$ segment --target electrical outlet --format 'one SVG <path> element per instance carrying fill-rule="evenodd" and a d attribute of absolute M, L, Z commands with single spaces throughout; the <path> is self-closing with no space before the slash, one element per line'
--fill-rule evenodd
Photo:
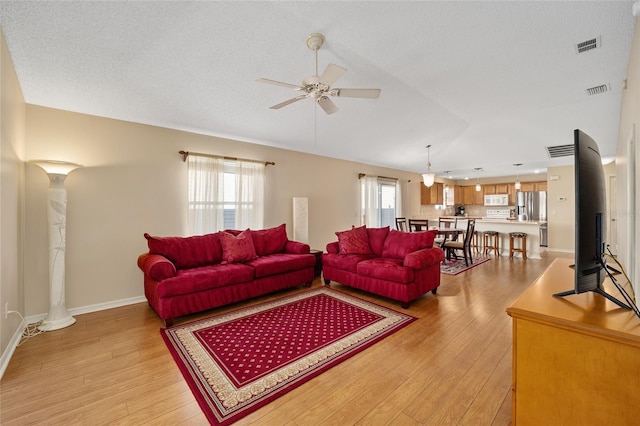
<path fill-rule="evenodd" d="M 8 313 L 9 311 L 8 306 L 8 302 L 6 302 L 5 305 L 4 310 L 4 314 L 6 320 L 8 317 Z"/>

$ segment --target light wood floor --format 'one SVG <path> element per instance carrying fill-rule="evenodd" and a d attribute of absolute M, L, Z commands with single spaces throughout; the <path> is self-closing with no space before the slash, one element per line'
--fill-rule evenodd
<path fill-rule="evenodd" d="M 506 425 L 510 423 L 511 349 L 511 322 L 504 310 L 547 266 L 555 256 L 549 252 L 542 260 L 497 258 L 456 276 L 442 275 L 442 284 L 436 296 L 429 294 L 414 302 L 406 312 L 420 319 L 403 329 L 241 420 L 236 424 L 285 425 L 441 425 Z M 176 425 L 180 424 L 199 425 L 207 422 L 158 333 L 162 323 L 146 303 L 77 316 L 74 326 L 33 337 L 17 349 L 0 384 L 0 424 L 5 425 L 48 424 Z M 301 287 L 233 306 L 179 319 L 178 323 L 305 290 Z M 338 285 L 331 285 L 336 289 L 400 310 L 397 303 Z M 312 286 L 322 286 L 318 278 Z"/>

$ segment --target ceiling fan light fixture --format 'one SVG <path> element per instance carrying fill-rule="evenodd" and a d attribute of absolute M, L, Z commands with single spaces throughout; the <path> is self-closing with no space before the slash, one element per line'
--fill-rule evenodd
<path fill-rule="evenodd" d="M 422 174 L 424 186 L 431 187 L 435 182 L 435 174 L 430 172 L 430 165 L 431 167 L 430 158 L 430 149 L 431 145 L 427 145 L 428 155 L 427 169 L 427 173 L 423 174 Z"/>

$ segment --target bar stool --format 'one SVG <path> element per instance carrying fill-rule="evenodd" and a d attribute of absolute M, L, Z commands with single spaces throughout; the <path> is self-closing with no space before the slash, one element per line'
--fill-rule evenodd
<path fill-rule="evenodd" d="M 474 231 L 473 238 L 472 237 L 471 247 L 474 251 L 475 253 L 479 253 L 481 252 L 482 232 L 480 231 Z"/>
<path fill-rule="evenodd" d="M 483 249 L 485 255 L 489 254 L 492 249 L 496 255 L 500 257 L 499 239 L 500 237 L 498 231 L 483 231 L 483 243 L 484 251 Z"/>
<path fill-rule="evenodd" d="M 527 234 L 522 232 L 509 232 L 509 258 L 513 257 L 514 253 L 521 253 L 523 258 L 523 259 L 527 260 L 526 249 L 526 240 Z M 519 242 L 519 248 L 514 246 L 517 239 Z"/>

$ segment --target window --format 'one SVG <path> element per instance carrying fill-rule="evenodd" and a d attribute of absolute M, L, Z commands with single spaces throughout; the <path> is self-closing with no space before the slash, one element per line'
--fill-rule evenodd
<path fill-rule="evenodd" d="M 362 215 L 361 224 L 365 224 L 368 227 L 381 227 L 388 226 L 395 229 L 395 217 L 401 216 L 400 208 L 401 200 L 399 185 L 398 181 L 394 179 L 385 178 L 374 176 L 365 176 L 361 179 L 362 209 Z"/>
<path fill-rule="evenodd" d="M 219 158 L 193 155 L 188 156 L 188 183 L 189 187 L 188 212 L 189 231 L 191 235 L 210 233 L 225 229 L 244 229 L 248 228 L 259 229 L 263 228 L 264 192 L 264 163 Z"/>

